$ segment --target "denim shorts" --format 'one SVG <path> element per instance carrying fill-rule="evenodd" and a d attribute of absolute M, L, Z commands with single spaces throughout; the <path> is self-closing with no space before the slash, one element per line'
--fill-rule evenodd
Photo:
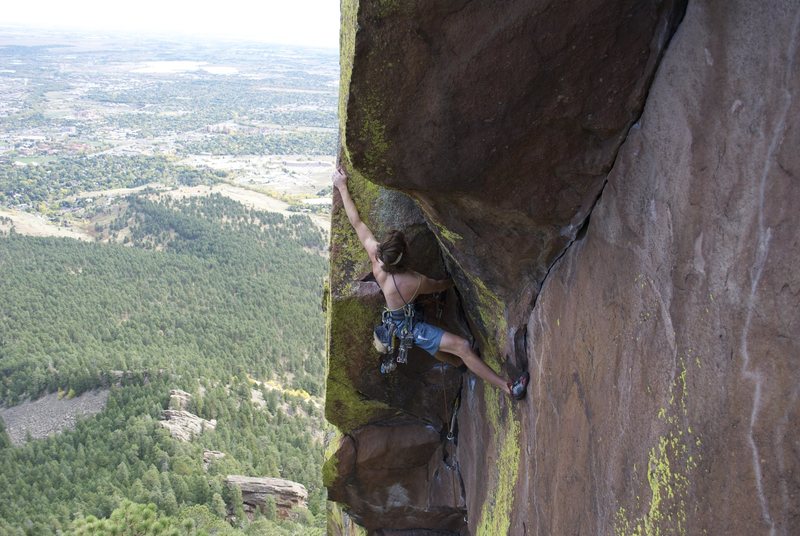
<path fill-rule="evenodd" d="M 433 356 L 439 351 L 440 344 L 445 331 L 440 328 L 422 321 L 416 321 L 412 330 L 412 334 L 414 338 L 414 345 L 424 350 Z M 398 311 L 392 311 L 390 317 L 392 321 L 397 327 L 398 334 L 405 323 L 405 318 L 401 309 Z"/>

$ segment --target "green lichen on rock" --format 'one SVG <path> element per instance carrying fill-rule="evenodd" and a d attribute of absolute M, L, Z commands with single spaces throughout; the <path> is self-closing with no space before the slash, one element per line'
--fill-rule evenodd
<path fill-rule="evenodd" d="M 462 236 L 440 224 L 435 223 L 436 228 L 440 237 L 448 241 L 449 243 L 454 245 L 457 242 L 463 240 Z"/>
<path fill-rule="evenodd" d="M 340 441 L 343 436 L 338 430 L 334 428 L 334 434 L 327 443 L 324 455 L 325 461 L 323 465 L 322 472 L 323 485 L 328 488 L 332 487 L 338 476 L 338 459 L 335 455 L 338 449 Z"/>
<path fill-rule="evenodd" d="M 386 161 L 386 155 L 389 149 L 389 144 L 386 138 L 386 127 L 382 119 L 383 109 L 383 100 L 374 88 L 369 94 L 362 106 L 362 117 L 360 136 L 366 145 L 364 152 L 367 171 L 376 175 L 378 174 L 391 175 L 391 172 Z"/>
<path fill-rule="evenodd" d="M 649 502 L 643 507 L 637 495 L 635 507 L 637 512 L 645 510 L 641 516 L 633 518 L 626 508 L 620 506 L 615 517 L 615 535 L 620 536 L 644 536 L 681 535 L 686 534 L 686 503 L 689 497 L 690 477 L 697 466 L 697 459 L 691 452 L 702 443 L 699 438 L 693 435 L 691 427 L 684 431 L 682 424 L 687 414 L 686 404 L 687 390 L 687 371 L 684 359 L 680 359 L 680 372 L 670 386 L 668 406 L 659 410 L 657 418 L 669 426 L 669 431 L 659 437 L 656 444 L 649 450 L 647 464 L 647 479 L 650 490 Z"/>
<path fill-rule="evenodd" d="M 356 349 L 368 348 L 372 337 L 372 326 L 379 313 L 371 307 L 362 303 L 355 297 L 332 300 L 330 316 L 331 334 L 329 341 L 329 367 L 325 406 L 326 418 L 345 433 L 376 419 L 397 413 L 384 403 L 370 399 L 360 393 L 355 386 L 350 376 L 350 371 L 360 371 L 366 364 L 359 361 L 355 353 Z"/>
<path fill-rule="evenodd" d="M 338 476 L 338 458 L 333 455 L 327 457 L 323 465 L 322 474 L 323 485 L 329 488 L 333 486 Z"/>
<path fill-rule="evenodd" d="M 500 430 L 502 425 L 500 413 L 501 412 L 500 395 L 499 390 L 488 385 L 485 386 L 484 393 L 484 400 L 486 411 L 486 419 L 496 432 Z"/>
<path fill-rule="evenodd" d="M 363 154 L 364 158 L 362 171 L 368 176 L 391 175 L 391 170 L 387 163 L 386 156 L 389 148 L 383 116 L 390 97 L 382 94 L 376 87 L 370 87 L 366 96 L 354 103 L 356 110 L 350 110 L 350 89 L 353 73 L 356 42 L 359 25 L 358 21 L 360 5 L 359 0 L 343 0 L 341 6 L 340 61 L 340 87 L 338 108 L 340 120 L 340 136 L 344 158 L 348 163 L 352 163 L 347 127 L 349 119 L 356 130 L 357 141 L 364 144 Z M 379 2 L 374 5 L 369 3 L 370 8 L 387 14 L 394 9 L 394 2 Z M 381 59 L 383 51 L 372 50 L 369 55 Z M 384 69 L 392 69 L 392 64 L 382 65 Z M 358 171 L 351 165 L 348 170 L 352 173 Z"/>
<path fill-rule="evenodd" d="M 478 276 L 467 273 L 466 274 L 474 290 L 475 307 L 486 339 L 482 340 L 482 358 L 495 372 L 499 372 L 503 361 L 500 350 L 506 346 L 508 330 L 505 307 L 498 296 L 489 290 L 485 284 Z"/>
<path fill-rule="evenodd" d="M 356 428 L 374 420 L 378 420 L 383 417 L 388 417 L 397 413 L 384 403 L 369 399 L 357 391 L 351 382 L 347 381 L 341 382 L 333 378 L 334 374 L 330 374 L 327 388 L 330 394 L 326 397 L 326 418 L 337 426 L 341 431 L 351 431 Z"/>
<path fill-rule="evenodd" d="M 340 136 L 343 151 L 341 162 L 348 175 L 348 188 L 359 210 L 362 220 L 369 226 L 373 225 L 371 209 L 378 194 L 378 187 L 369 181 L 353 166 L 347 144 L 347 128 L 348 106 L 358 24 L 359 0 L 341 0 L 340 57 L 340 85 L 339 98 Z M 332 215 L 331 235 L 331 243 L 334 248 L 334 253 L 331 260 L 332 268 L 336 268 L 338 272 L 350 273 L 354 270 L 364 270 L 368 265 L 368 259 L 355 233 L 349 223 L 345 211 L 340 209 Z"/>
<path fill-rule="evenodd" d="M 694 463 L 689 461 L 686 455 L 686 447 L 679 434 L 671 432 L 658 438 L 658 443 L 649 450 L 647 478 L 650 490 L 650 500 L 645 514 L 638 519 L 629 520 L 625 508 L 618 509 L 616 520 L 616 534 L 635 536 L 657 536 L 669 534 L 686 534 L 686 503 L 689 481 L 683 471 L 690 472 L 694 467 Z"/>
<path fill-rule="evenodd" d="M 517 482 L 520 460 L 520 446 L 519 442 L 520 430 L 520 424 L 511 414 L 507 420 L 508 424 L 504 431 L 495 426 L 496 447 L 499 454 L 496 464 L 496 476 L 493 480 L 494 486 L 488 493 L 482 508 L 480 522 L 477 529 L 478 536 L 491 536 L 508 534 L 511 520 L 511 515 L 514 499 L 514 492 Z"/>
<path fill-rule="evenodd" d="M 341 0 L 340 56 L 340 78 L 338 110 L 340 119 L 340 140 L 346 140 L 346 126 L 347 108 L 355 48 L 356 35 L 358 28 L 357 16 L 359 7 L 359 0 Z M 347 150 L 345 142 L 343 144 L 345 151 Z"/>
<path fill-rule="evenodd" d="M 495 450 L 498 454 L 496 463 L 487 466 L 496 468 L 496 473 L 487 475 L 489 484 L 486 498 L 482 506 L 480 522 L 477 529 L 477 535 L 490 536 L 508 534 L 514 499 L 514 490 L 517 484 L 518 474 L 521 458 L 520 441 L 520 425 L 510 406 L 503 404 L 501 400 L 503 395 L 498 389 L 487 386 L 484 392 L 486 419 L 494 429 Z M 505 410 L 505 417 L 501 414 Z"/>
<path fill-rule="evenodd" d="M 330 536 L 367 536 L 367 530 L 351 521 L 346 521 L 346 515 L 341 506 L 334 502 L 328 502 L 327 509 L 327 526 L 326 533 Z"/>
<path fill-rule="evenodd" d="M 377 229 L 379 223 L 373 216 L 381 190 L 381 187 L 370 181 L 358 170 L 349 165 L 348 170 L 349 179 L 348 184 L 349 188 L 359 209 L 359 212 L 362 219 L 371 229 Z M 365 252 L 363 257 L 367 258 Z"/>

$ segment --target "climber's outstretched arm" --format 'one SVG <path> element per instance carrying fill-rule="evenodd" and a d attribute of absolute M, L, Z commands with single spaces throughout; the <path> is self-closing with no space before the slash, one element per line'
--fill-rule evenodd
<path fill-rule="evenodd" d="M 370 259 L 373 263 L 377 262 L 377 249 L 378 243 L 371 231 L 367 226 L 360 218 L 357 208 L 350 195 L 347 186 L 347 177 L 342 168 L 338 167 L 333 175 L 333 185 L 339 190 L 348 219 L 356 232 L 359 239 L 368 254 Z"/>

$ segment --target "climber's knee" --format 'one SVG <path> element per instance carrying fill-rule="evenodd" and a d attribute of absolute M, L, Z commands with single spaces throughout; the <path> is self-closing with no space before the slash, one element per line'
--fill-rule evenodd
<path fill-rule="evenodd" d="M 445 332 L 440 343 L 440 350 L 449 353 L 456 355 L 462 358 L 462 359 L 469 354 L 471 350 L 469 342 L 463 338 L 448 332 Z"/>

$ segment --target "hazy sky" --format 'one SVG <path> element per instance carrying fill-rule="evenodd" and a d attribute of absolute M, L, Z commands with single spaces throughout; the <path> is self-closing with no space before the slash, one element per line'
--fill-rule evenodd
<path fill-rule="evenodd" d="M 108 0 L 6 0 L 0 12 L 0 25 L 30 25 L 55 28 L 71 28 L 133 32 L 164 33 L 203 36 L 238 37 L 251 40 L 334 48 L 338 46 L 339 14 L 339 0 L 138 0 L 130 1 Z"/>

